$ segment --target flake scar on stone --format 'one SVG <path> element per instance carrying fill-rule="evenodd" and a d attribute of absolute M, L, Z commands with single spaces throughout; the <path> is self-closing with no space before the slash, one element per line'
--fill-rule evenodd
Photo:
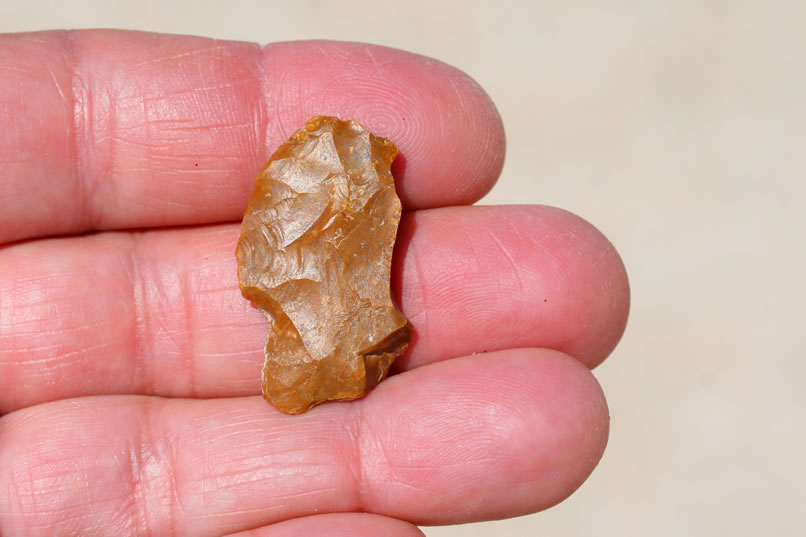
<path fill-rule="evenodd" d="M 265 312 L 269 325 L 262 382 L 263 396 L 281 411 L 296 415 L 326 401 L 359 399 L 386 377 L 393 361 L 406 350 L 414 330 L 395 305 L 390 288 L 392 254 L 402 210 L 390 168 L 398 150 L 390 140 L 375 136 L 358 123 L 325 116 L 316 116 L 278 148 L 258 177 L 245 213 L 236 253 L 241 294 Z"/>

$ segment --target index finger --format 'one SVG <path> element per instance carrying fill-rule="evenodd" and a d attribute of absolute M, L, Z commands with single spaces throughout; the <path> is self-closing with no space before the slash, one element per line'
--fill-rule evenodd
<path fill-rule="evenodd" d="M 403 51 L 365 44 L 320 41 L 279 43 L 266 46 L 193 37 L 117 31 L 77 31 L 0 36 L 0 116 L 7 128 L 0 130 L 0 199 L 4 203 L 0 224 L 0 242 L 90 230 L 209 223 L 240 219 L 255 177 L 274 149 L 313 115 L 334 115 L 359 121 L 376 134 L 392 139 L 402 152 L 394 168 L 403 205 L 410 209 L 472 203 L 491 188 L 503 164 L 504 138 L 501 120 L 489 98 L 470 77 L 448 65 Z"/>

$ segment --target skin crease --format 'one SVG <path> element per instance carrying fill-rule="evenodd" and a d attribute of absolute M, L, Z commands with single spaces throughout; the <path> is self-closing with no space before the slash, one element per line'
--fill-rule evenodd
<path fill-rule="evenodd" d="M 420 535 L 411 524 L 459 523 L 516 516 L 547 508 L 571 494 L 595 467 L 606 445 L 609 417 L 602 391 L 589 371 L 613 350 L 626 325 L 630 294 L 623 265 L 611 244 L 588 223 L 566 212 L 543 206 L 465 207 L 489 191 L 503 167 L 504 130 L 492 102 L 470 78 L 450 66 L 402 51 L 352 43 L 302 42 L 266 46 L 132 32 L 96 31 L 0 35 L 0 200 L 0 484 L 0 535 L 256 535 Z M 256 175 L 273 148 L 316 113 L 352 118 L 399 145 L 402 157 L 395 165 L 396 185 L 406 210 L 394 256 L 393 293 L 418 332 L 409 352 L 396 363 L 396 373 L 359 402 L 325 404 L 302 416 L 283 416 L 257 396 L 266 319 L 238 294 L 233 252 L 242 212 Z"/>
<path fill-rule="evenodd" d="M 390 537 L 423 537 L 423 533 L 414 526 L 399 520 L 387 518 L 369 514 L 334 514 L 332 515 L 320 515 L 296 519 L 266 527 L 236 534 L 231 537 L 298 537 L 302 535 L 326 535 L 330 537 L 375 537 L 379 536 Z"/>

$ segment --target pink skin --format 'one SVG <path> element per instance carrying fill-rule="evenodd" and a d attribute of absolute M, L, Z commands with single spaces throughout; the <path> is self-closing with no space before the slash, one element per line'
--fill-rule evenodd
<path fill-rule="evenodd" d="M 312 536 L 343 537 L 424 537 L 422 532 L 410 523 L 394 519 L 371 514 L 343 513 L 324 515 L 317 515 L 295 519 L 252 530 L 231 535 L 231 537 L 289 537 Z"/>
<path fill-rule="evenodd" d="M 604 396 L 588 369 L 606 359 L 624 330 L 630 297 L 624 267 L 610 243 L 588 223 L 563 211 L 542 206 L 458 207 L 479 199 L 495 183 L 504 158 L 503 128 L 491 101 L 469 77 L 448 66 L 405 52 L 366 45 L 322 42 L 278 44 L 266 47 L 188 37 L 102 31 L 0 36 L 0 153 L 2 216 L 0 262 L 0 413 L 0 535 L 222 535 L 243 531 L 254 537 L 293 535 L 421 535 L 411 524 L 455 523 L 522 515 L 552 506 L 574 491 L 594 468 L 607 442 L 608 416 Z M 399 144 L 403 157 L 395 166 L 405 208 L 395 259 L 392 287 L 418 334 L 409 351 L 396 365 L 396 374 L 359 402 L 326 404 L 296 418 L 280 414 L 257 395 L 266 319 L 238 295 L 233 253 L 240 215 L 257 173 L 270 151 L 310 116 L 322 113 L 354 118 Z M 148 229 L 179 224 L 182 229 Z"/>

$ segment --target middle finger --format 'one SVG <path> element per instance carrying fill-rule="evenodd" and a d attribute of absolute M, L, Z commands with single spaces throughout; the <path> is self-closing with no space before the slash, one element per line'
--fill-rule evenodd
<path fill-rule="evenodd" d="M 240 396 L 259 393 L 259 378 L 267 329 L 265 317 L 241 297 L 237 284 L 234 249 L 239 227 L 229 225 L 195 229 L 103 234 L 75 238 L 38 241 L 0 249 L 0 393 L 0 413 L 51 400 L 94 394 L 144 394 L 186 397 Z M 402 223 L 396 252 L 393 284 L 402 310 L 415 327 L 416 335 L 408 353 L 397 363 L 397 371 L 459 356 L 516 347 L 550 347 L 570 354 L 592 367 L 611 351 L 623 330 L 628 304 L 627 284 L 619 257 L 605 238 L 583 220 L 557 209 L 524 206 L 443 208 L 407 214 Z"/>

